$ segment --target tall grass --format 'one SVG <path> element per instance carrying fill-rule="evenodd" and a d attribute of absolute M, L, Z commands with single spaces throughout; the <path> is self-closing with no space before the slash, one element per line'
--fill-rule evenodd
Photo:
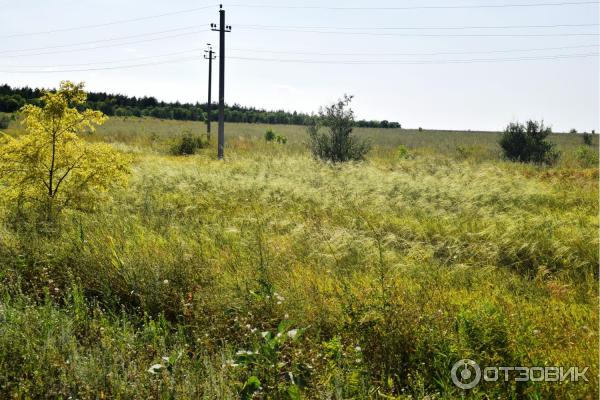
<path fill-rule="evenodd" d="M 265 125 L 229 125 L 225 162 L 215 161 L 212 147 L 190 157 L 170 157 L 163 145 L 182 129 L 202 130 L 201 124 L 129 119 L 112 121 L 89 140 L 106 140 L 137 157 L 129 188 L 117 192 L 93 214 L 66 213 L 55 236 L 39 234 L 33 228 L 6 220 L 0 228 L 0 278 L 3 284 L 0 319 L 0 397 L 147 398 L 236 398 L 254 395 L 258 398 L 532 398 L 593 398 L 598 396 L 598 171 L 568 163 L 550 168 L 507 163 L 494 155 L 496 134 L 358 130 L 360 134 L 371 135 L 378 147 L 364 163 L 331 166 L 311 159 L 303 145 L 305 135 L 299 127 L 277 127 L 290 141 L 286 146 L 270 146 L 261 138 Z M 484 384 L 466 393 L 452 385 L 449 369 L 461 358 L 470 358 L 485 366 L 587 366 L 589 383 L 552 383 Z M 557 134 L 558 147 L 566 153 L 576 150 L 578 139 Z M 397 145 L 407 146 L 409 156 L 397 157 Z M 476 149 L 457 155 L 456 145 Z"/>

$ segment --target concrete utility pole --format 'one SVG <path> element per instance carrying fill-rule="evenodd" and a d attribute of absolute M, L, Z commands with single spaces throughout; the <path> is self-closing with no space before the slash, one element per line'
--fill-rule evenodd
<path fill-rule="evenodd" d="M 204 58 L 209 60 L 208 83 L 208 92 L 207 115 L 207 138 L 210 143 L 211 136 L 211 118 L 212 118 L 211 114 L 212 102 L 211 98 L 212 94 L 212 60 L 216 58 L 213 54 L 213 50 L 210 43 L 206 45 L 208 46 L 208 50 L 205 50 L 205 53 L 209 53 L 204 55 Z"/>
<path fill-rule="evenodd" d="M 220 24 L 218 28 L 216 24 L 211 24 L 211 30 L 220 32 L 219 65 L 219 116 L 218 139 L 218 159 L 223 159 L 224 155 L 224 143 L 225 139 L 224 134 L 224 114 L 225 98 L 224 94 L 225 86 L 225 33 L 231 32 L 231 26 L 227 26 L 225 22 L 225 10 L 223 10 L 221 3 L 219 12 L 220 14 Z"/>

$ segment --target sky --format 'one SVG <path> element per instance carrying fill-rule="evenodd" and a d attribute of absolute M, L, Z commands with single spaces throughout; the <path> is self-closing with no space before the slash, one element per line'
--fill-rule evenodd
<path fill-rule="evenodd" d="M 352 106 L 358 118 L 397 121 L 407 128 L 501 130 L 510 122 L 532 119 L 543 120 L 557 131 L 600 131 L 599 110 L 599 3 L 530 7 L 487 7 L 500 5 L 561 3 L 561 0 L 394 0 L 316 1 L 288 0 L 235 0 L 222 3 L 232 32 L 226 34 L 226 103 L 311 113 L 346 94 L 355 95 Z M 209 24 L 219 22 L 218 4 L 207 1 L 106 0 L 100 1 L 50 0 L 0 1 L 0 82 L 15 86 L 56 87 L 61 80 L 84 81 L 88 90 L 139 96 L 153 96 L 165 101 L 206 102 L 208 62 L 201 57 L 208 42 L 218 51 L 218 33 L 210 30 Z M 214 61 L 213 100 L 218 99 L 218 60 Z M 478 8 L 456 8 L 474 5 Z"/>

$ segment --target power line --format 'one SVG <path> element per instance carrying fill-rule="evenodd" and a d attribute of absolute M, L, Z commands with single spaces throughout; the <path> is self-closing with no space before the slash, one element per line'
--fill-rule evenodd
<path fill-rule="evenodd" d="M 125 36 L 59 45 L 21 49 L 5 50 L 0 51 L 1 54 L 27 52 L 40 50 L 64 48 L 109 42 L 156 35 L 194 29 L 199 25 L 187 26 L 165 30 Z M 369 28 L 375 30 L 452 30 L 475 29 L 509 29 L 532 28 L 582 27 L 600 26 L 600 24 L 558 24 L 556 25 L 524 25 L 502 26 L 470 26 L 448 27 L 381 27 Z M 253 29 L 284 30 L 314 33 L 311 29 L 327 29 L 350 30 L 360 29 L 362 28 L 348 27 L 320 26 L 296 26 L 274 25 L 238 25 L 242 28 Z M 318 31 L 318 33 L 339 33 L 335 31 Z M 371 34 L 371 32 L 351 32 L 354 34 Z M 560 34 L 561 35 L 571 35 L 570 33 Z M 446 36 L 446 34 L 440 34 L 439 35 Z M 209 25 L 206 23 L 200 25 Z"/>
<path fill-rule="evenodd" d="M 94 68 L 78 69 L 54 70 L 44 71 L 34 71 L 4 70 L 0 72 L 7 73 L 25 73 L 23 74 L 34 73 L 36 74 L 41 73 L 61 73 L 84 72 L 92 71 L 111 70 L 128 69 L 141 67 L 154 66 L 175 63 L 202 60 L 204 56 L 197 56 L 191 57 L 155 62 L 151 63 L 144 63 L 128 65 L 121 66 L 107 67 Z"/>
<path fill-rule="evenodd" d="M 6 50 L 0 51 L 0 54 L 19 52 L 35 51 L 40 50 L 61 48 L 70 47 L 80 46 L 84 45 L 115 41 L 123 40 L 142 37 L 157 35 L 168 33 L 188 30 L 193 29 L 197 29 L 199 25 L 190 26 L 179 28 L 175 28 L 161 31 L 151 32 L 133 35 L 104 39 L 66 44 L 62 45 L 48 46 L 33 48 L 20 49 L 12 50 Z"/>
<path fill-rule="evenodd" d="M 543 25 L 514 25 L 492 26 L 463 26 L 411 27 L 370 27 L 371 30 L 458 30 L 481 29 L 526 29 L 549 28 L 578 27 L 591 27 L 600 26 L 598 23 L 583 23 L 581 24 L 565 24 Z M 298 26 L 276 25 L 239 24 L 240 27 L 257 28 L 274 28 L 297 29 L 321 29 L 354 30 L 361 30 L 365 28 L 361 27 L 351 27 L 329 26 Z"/>
<path fill-rule="evenodd" d="M 471 51 L 441 52 L 422 52 L 418 53 L 396 52 L 368 52 L 352 53 L 308 52 L 286 51 L 259 49 L 251 49 L 231 48 L 230 50 L 242 52 L 251 52 L 275 54 L 311 55 L 322 56 L 380 56 L 384 55 L 405 56 L 428 56 L 451 55 L 487 54 L 521 52 L 544 51 L 589 48 L 598 48 L 598 44 L 591 45 L 566 46 L 556 47 L 528 48 L 497 50 Z"/>
<path fill-rule="evenodd" d="M 148 16 L 115 21 L 104 23 L 89 25 L 75 27 L 54 29 L 52 30 L 15 34 L 0 37 L 2 38 L 9 38 L 31 36 L 56 33 L 62 32 L 66 32 L 96 28 L 141 21 L 189 13 L 218 6 L 215 4 L 210 5 L 183 10 Z"/>
<path fill-rule="evenodd" d="M 371 10 L 375 11 L 380 10 L 419 10 L 442 9 L 474 9 L 497 8 L 512 8 L 535 7 L 577 6 L 584 5 L 599 4 L 599 1 L 569 1 L 571 2 L 523 3 L 501 4 L 493 4 L 483 5 L 479 4 L 473 5 L 457 5 L 435 6 L 412 6 L 390 7 L 344 7 L 322 6 L 294 5 L 287 6 L 283 5 L 267 5 L 245 4 L 234 4 L 228 6 L 232 7 L 255 8 L 290 9 L 311 9 L 334 10 L 358 10 L 360 11 Z"/>
<path fill-rule="evenodd" d="M 301 9 L 353 10 L 409 10 L 432 9 L 465 9 L 490 8 L 540 7 L 569 6 L 599 4 L 598 1 L 573 1 L 571 2 L 547 3 L 531 3 L 509 4 L 483 5 L 458 5 L 436 6 L 417 6 L 395 7 L 339 7 L 317 6 L 308 6 L 304 5 L 300 6 L 266 5 L 246 4 L 234 4 L 230 7 L 258 8 Z M 14 34 L 2 36 L 0 38 L 6 39 L 9 38 L 33 36 L 97 28 L 129 23 L 189 13 L 207 9 L 218 6 L 216 4 L 209 5 L 148 16 L 80 26 L 74 27 L 53 29 L 49 30 Z"/>
<path fill-rule="evenodd" d="M 83 63 L 65 64 L 45 65 L 0 65 L 0 68 L 49 68 L 68 67 L 87 66 L 91 66 L 105 64 L 112 64 L 125 63 L 134 61 L 145 60 L 164 57 L 191 53 L 204 50 L 201 48 L 194 48 L 196 49 L 191 49 L 174 52 L 157 54 L 151 56 L 137 57 L 124 59 L 104 61 L 91 62 Z"/>
<path fill-rule="evenodd" d="M 308 33 L 321 34 L 348 35 L 384 36 L 391 37 L 474 37 L 565 37 L 588 36 L 600 36 L 598 33 L 554 33 L 532 34 L 405 34 L 389 33 L 369 32 L 365 31 L 361 32 L 336 31 L 292 29 L 280 28 L 264 28 L 240 27 L 240 29 L 253 30 L 279 31 L 284 32 Z"/>
<path fill-rule="evenodd" d="M 317 60 L 295 59 L 283 59 L 243 57 L 236 57 L 230 56 L 229 58 L 233 59 L 251 61 L 279 62 L 288 63 L 319 64 L 342 65 L 411 65 L 462 64 L 488 62 L 528 61 L 543 60 L 565 59 L 574 58 L 597 57 L 600 53 L 584 53 L 582 54 L 556 55 L 550 56 L 531 57 L 482 59 L 430 60 L 408 61 L 366 61 L 362 60 L 354 61 L 337 61 Z"/>
<path fill-rule="evenodd" d="M 600 53 L 580 53 L 578 54 L 570 54 L 528 57 L 498 58 L 466 59 L 430 60 L 400 61 L 387 60 L 375 61 L 356 60 L 338 61 L 303 59 L 256 58 L 254 57 L 242 57 L 230 56 L 231 59 L 247 61 L 279 62 L 284 63 L 318 64 L 339 65 L 429 65 L 452 64 L 466 64 L 477 63 L 531 61 L 568 59 L 579 58 L 598 57 Z M 50 73 L 65 73 L 127 69 L 152 66 L 192 61 L 203 60 L 202 56 L 191 57 L 162 61 L 110 67 L 75 69 L 36 71 L 6 70 L 0 71 L 4 73 L 41 74 Z"/>
<path fill-rule="evenodd" d="M 6 55 L 1 56 L 4 58 L 14 58 L 36 56 L 43 55 L 58 54 L 94 50 L 104 48 L 118 47 L 126 45 L 150 42 L 158 41 L 173 38 L 187 36 L 208 32 L 208 28 L 200 30 L 184 33 L 155 38 L 111 44 L 97 46 L 84 48 L 80 49 L 70 49 L 46 52 L 34 53 L 28 54 Z"/>
<path fill-rule="evenodd" d="M 555 47 L 533 48 L 508 49 L 504 50 L 470 51 L 442 52 L 431 52 L 409 53 L 403 52 L 341 53 L 307 52 L 283 51 L 259 49 L 249 49 L 231 48 L 232 51 L 257 53 L 301 55 L 326 56 L 343 56 L 429 56 L 452 55 L 466 55 L 485 54 L 508 53 L 561 50 L 592 48 L 598 48 L 597 44 L 593 45 L 584 45 Z M 180 55 L 192 53 L 205 50 L 202 48 L 194 48 L 181 51 L 157 54 L 151 56 L 137 57 L 124 59 L 81 63 L 65 64 L 43 65 L 0 65 L 0 68 L 57 68 L 87 66 L 93 66 L 107 64 L 116 64 Z"/>

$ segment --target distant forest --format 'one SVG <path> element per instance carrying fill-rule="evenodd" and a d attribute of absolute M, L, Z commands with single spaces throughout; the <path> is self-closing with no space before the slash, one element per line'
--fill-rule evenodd
<path fill-rule="evenodd" d="M 109 94 L 102 92 L 89 92 L 86 108 L 99 110 L 110 116 L 119 116 L 123 117 L 132 116 L 138 117 L 147 116 L 164 119 L 200 121 L 205 121 L 207 114 L 207 103 L 168 103 L 160 101 L 153 97 L 132 97 L 116 94 Z M 225 121 L 230 122 L 308 125 L 316 116 L 302 113 L 282 111 L 268 111 L 251 107 L 245 107 L 235 104 L 225 108 Z M 38 104 L 43 93 L 43 89 L 33 89 L 28 87 L 14 88 L 5 84 L 0 87 L 0 112 L 12 113 L 19 110 L 25 104 Z M 357 127 L 388 128 L 402 128 L 398 122 L 356 120 Z M 211 120 L 218 120 L 216 105 L 212 107 Z"/>

